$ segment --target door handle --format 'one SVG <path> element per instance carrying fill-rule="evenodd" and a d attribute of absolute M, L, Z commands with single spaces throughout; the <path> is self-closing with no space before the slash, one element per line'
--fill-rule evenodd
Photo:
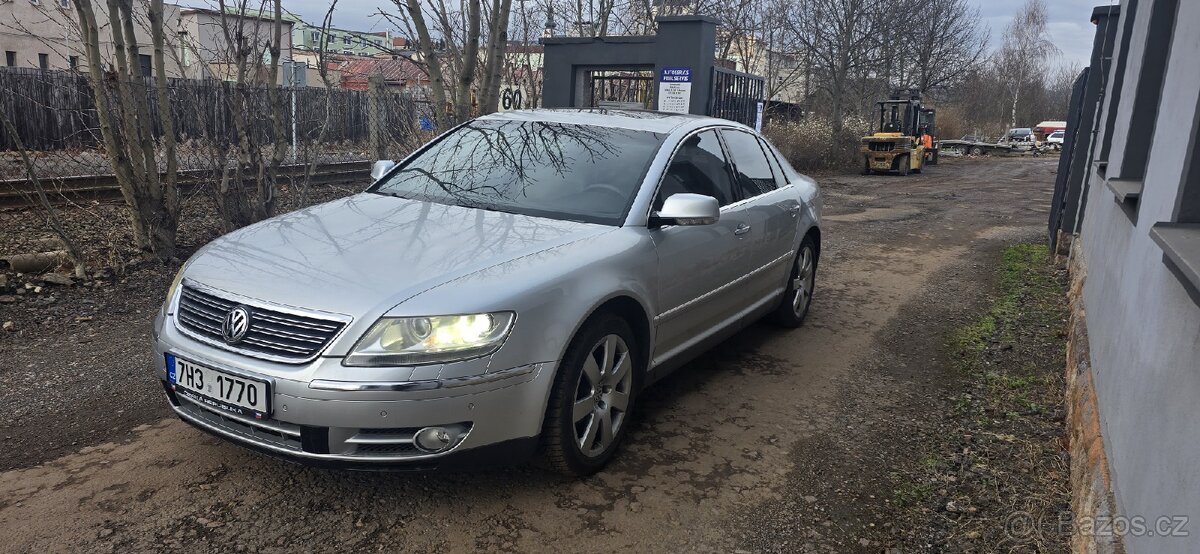
<path fill-rule="evenodd" d="M 734 231 L 734 235 L 742 235 L 749 232 L 751 230 L 751 226 L 747 224 L 742 223 L 737 226 Z"/>

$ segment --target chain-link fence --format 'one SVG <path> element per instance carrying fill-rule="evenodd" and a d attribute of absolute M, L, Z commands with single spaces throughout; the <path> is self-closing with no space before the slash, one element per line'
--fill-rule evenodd
<path fill-rule="evenodd" d="M 0 90 L 8 91 L 0 99 L 0 108 L 11 120 L 18 134 L 0 133 L 0 177 L 10 189 L 28 178 L 17 150 L 18 138 L 32 160 L 37 176 L 47 180 L 110 175 L 113 169 L 104 148 L 92 87 L 85 73 L 19 68 L 0 68 Z M 428 106 L 423 100 L 404 92 L 303 88 L 281 88 L 279 112 L 286 151 L 283 165 L 316 163 L 321 165 L 368 161 L 371 152 L 383 152 L 394 157 L 404 155 L 424 139 L 420 123 L 427 116 Z M 273 113 L 267 88 L 214 80 L 169 79 L 168 94 L 177 144 L 176 161 L 181 172 L 219 171 L 224 165 L 236 163 L 240 147 L 270 148 L 275 141 Z M 156 138 L 161 138 L 163 127 L 152 91 L 149 113 Z M 379 123 L 378 145 L 371 144 L 370 122 L 374 117 Z M 160 151 L 159 166 L 166 166 Z M 148 78 L 144 86 L 152 88 L 153 84 Z M 114 96 L 118 87 L 109 86 Z M 369 100 L 374 93 L 378 102 Z"/>
<path fill-rule="evenodd" d="M 365 91 L 318 88 L 276 88 L 277 100 L 272 106 L 271 88 L 213 80 L 169 79 L 167 90 L 176 146 L 173 159 L 177 163 L 180 200 L 179 239 L 184 254 L 230 228 L 228 213 L 224 212 L 232 189 L 253 190 L 264 182 L 273 183 L 271 212 L 278 214 L 362 190 L 369 184 L 369 166 L 375 157 L 400 159 L 433 136 L 428 101 L 408 90 L 374 86 Z M 66 234 L 73 235 L 89 267 L 116 267 L 138 258 L 126 208 L 101 128 L 92 85 L 86 72 L 0 68 L 0 113 L 12 126 L 0 126 L 0 256 L 45 251 L 44 241 L 58 233 L 47 222 L 45 205 L 52 205 Z M 152 149 L 160 173 L 168 167 L 154 81 L 145 79 L 147 106 L 138 113 L 150 119 L 150 142 L 139 146 Z M 104 87 L 113 133 L 126 133 L 116 75 L 106 73 Z M 283 156 L 277 167 L 270 161 L 277 151 Z"/>

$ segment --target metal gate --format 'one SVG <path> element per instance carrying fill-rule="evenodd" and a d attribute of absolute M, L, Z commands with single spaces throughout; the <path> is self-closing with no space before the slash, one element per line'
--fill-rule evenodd
<path fill-rule="evenodd" d="M 765 84 L 763 78 L 757 76 L 717 67 L 713 67 L 712 89 L 708 109 L 708 115 L 739 122 L 754 127 L 759 116 L 759 110 L 764 97 Z"/>
<path fill-rule="evenodd" d="M 618 71 L 604 70 L 591 72 L 591 106 L 598 107 L 653 109 L 654 105 L 654 80 L 651 72 L 643 71 Z"/>

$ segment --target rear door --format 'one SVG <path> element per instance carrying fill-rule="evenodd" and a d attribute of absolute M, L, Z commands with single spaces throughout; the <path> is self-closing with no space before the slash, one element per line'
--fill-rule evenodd
<path fill-rule="evenodd" d="M 786 284 L 786 272 L 790 269 L 797 230 L 797 221 L 800 205 L 794 191 L 784 185 L 785 181 L 776 164 L 771 163 L 764 144 L 756 135 L 739 129 L 723 129 L 721 133 L 731 159 L 740 200 L 738 206 L 751 230 L 743 235 L 746 260 L 742 302 L 748 306 L 776 296 Z"/>

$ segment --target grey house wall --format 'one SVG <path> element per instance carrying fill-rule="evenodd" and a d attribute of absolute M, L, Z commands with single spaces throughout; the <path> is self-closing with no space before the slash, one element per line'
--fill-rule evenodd
<path fill-rule="evenodd" d="M 671 16 L 657 18 L 658 30 L 656 36 L 583 37 L 557 37 L 542 39 L 545 50 L 544 65 L 543 107 L 553 108 L 590 106 L 585 79 L 588 71 L 604 69 L 653 70 L 656 82 L 662 68 L 692 68 L 692 85 L 689 113 L 703 115 L 707 113 L 715 54 L 717 20 L 707 16 Z M 656 109 L 658 99 L 656 83 L 655 94 Z"/>
<path fill-rule="evenodd" d="M 1164 249 L 1151 239 L 1151 225 L 1172 220 L 1197 126 L 1200 97 L 1200 0 L 1179 0 L 1169 57 L 1148 60 L 1167 65 L 1142 191 L 1134 213 L 1120 207 L 1105 179 L 1122 175 L 1123 152 L 1129 138 L 1136 86 L 1146 69 L 1143 65 L 1152 7 L 1167 0 L 1139 0 L 1135 6 L 1123 0 L 1121 18 L 1133 17 L 1128 43 L 1121 37 L 1116 49 L 1129 48 L 1127 62 L 1111 130 L 1107 128 L 1116 79 L 1109 78 L 1098 139 L 1111 138 L 1107 171 L 1100 171 L 1095 162 L 1089 166 L 1092 184 L 1088 190 L 1080 238 L 1087 271 L 1083 294 L 1097 402 L 1118 512 L 1125 517 L 1143 516 L 1148 523 L 1161 516 L 1189 516 L 1188 537 L 1124 536 L 1126 548 L 1131 553 L 1200 553 L 1200 307 L 1182 282 L 1163 262 Z M 1102 161 L 1099 147 L 1094 162 Z"/>

